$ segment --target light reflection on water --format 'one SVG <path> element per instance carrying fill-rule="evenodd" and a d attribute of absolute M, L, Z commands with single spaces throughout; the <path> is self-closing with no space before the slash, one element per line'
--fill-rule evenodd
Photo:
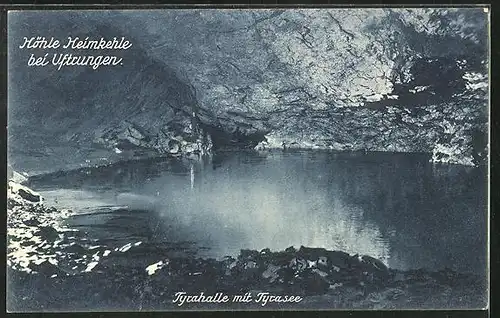
<path fill-rule="evenodd" d="M 340 249 L 350 252 L 368 254 L 386 260 L 389 253 L 387 244 L 374 224 L 362 221 L 362 209 L 348 206 L 337 197 L 333 196 L 312 179 L 299 181 L 299 172 L 285 162 L 242 165 L 232 162 L 218 169 L 206 169 L 199 173 L 191 192 L 188 184 L 180 178 L 174 182 L 166 182 L 168 177 L 158 179 L 147 186 L 153 189 L 159 189 L 162 203 L 159 214 L 171 217 L 173 212 L 177 216 L 177 221 L 194 232 L 197 238 L 212 248 L 209 253 L 217 255 L 236 254 L 241 248 L 282 250 L 290 246 L 300 247 L 300 245 Z"/>
<path fill-rule="evenodd" d="M 94 172 L 85 177 L 72 175 L 38 183 L 62 188 L 41 191 L 50 205 L 57 198 L 57 206 L 71 208 L 80 213 L 91 213 L 71 220 L 73 224 L 83 226 L 98 237 L 126 241 L 132 237 L 158 242 L 192 242 L 200 255 L 215 257 L 238 253 L 242 248 L 281 250 L 290 246 L 307 246 L 343 250 L 353 254 L 367 254 L 380 259 L 393 268 L 405 269 L 422 267 L 438 269 L 446 266 L 461 271 L 478 271 L 485 269 L 486 241 L 486 178 L 476 169 L 454 166 L 436 166 L 428 163 L 425 158 L 414 155 L 363 154 L 338 154 L 315 152 L 301 152 L 289 153 L 276 152 L 264 154 L 236 153 L 224 154 L 206 163 L 187 164 L 185 169 L 154 169 L 155 163 L 132 163 L 110 172 Z M 73 180 L 79 190 L 70 188 Z"/>

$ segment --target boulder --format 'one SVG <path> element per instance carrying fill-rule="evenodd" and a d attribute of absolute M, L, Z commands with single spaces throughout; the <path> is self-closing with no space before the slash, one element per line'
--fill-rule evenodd
<path fill-rule="evenodd" d="M 31 202 L 36 203 L 42 202 L 41 201 L 41 196 L 32 192 L 28 190 L 22 188 L 18 190 L 18 194 L 24 199 Z"/>
<path fill-rule="evenodd" d="M 52 242 L 58 239 L 59 238 L 59 234 L 57 230 L 56 230 L 51 226 L 43 226 L 39 228 L 39 229 L 35 234 L 41 237 L 42 240 L 46 240 L 50 242 Z"/>
<path fill-rule="evenodd" d="M 309 271 L 296 278 L 294 284 L 298 286 L 302 289 L 305 294 L 323 294 L 327 292 L 331 284 L 318 272 Z"/>
<path fill-rule="evenodd" d="M 61 275 L 65 275 L 66 273 L 59 269 L 59 267 L 48 260 L 45 260 L 41 262 L 31 262 L 29 266 L 29 267 L 32 271 L 41 275 L 47 276 L 51 276 L 55 275 L 59 276 Z"/>
<path fill-rule="evenodd" d="M 272 264 L 269 264 L 266 270 L 262 273 L 262 277 L 265 279 L 269 280 L 271 283 L 275 281 L 280 277 L 279 273 L 281 268 L 283 268 L 281 266 L 277 266 Z"/>
<path fill-rule="evenodd" d="M 362 263 L 368 266 L 364 267 L 371 271 L 375 271 L 375 272 L 388 274 L 388 267 L 381 261 L 377 259 L 367 255 L 363 255 L 361 258 Z"/>

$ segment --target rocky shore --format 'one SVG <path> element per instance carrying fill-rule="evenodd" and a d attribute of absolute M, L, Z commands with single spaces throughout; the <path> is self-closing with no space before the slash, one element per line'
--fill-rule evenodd
<path fill-rule="evenodd" d="M 8 290 L 7 307 L 9 311 L 125 310 L 242 309 L 285 309 L 308 308 L 326 309 L 345 308 L 383 309 L 424 308 L 460 308 L 483 307 L 485 303 L 484 284 L 478 275 L 463 274 L 447 269 L 435 272 L 423 270 L 401 271 L 388 268 L 384 263 L 367 255 L 351 255 L 344 252 L 302 246 L 298 248 L 290 247 L 282 251 L 260 250 L 241 250 L 240 254 L 219 259 L 208 259 L 177 255 L 153 242 L 131 242 L 122 246 L 103 245 L 80 230 L 64 227 L 64 219 L 73 213 L 45 206 L 39 194 L 11 180 L 8 187 L 8 236 L 7 261 L 8 267 L 7 286 Z M 180 291 L 189 296 L 205 297 L 226 295 L 230 301 L 224 303 L 212 302 L 173 302 Z M 284 296 L 297 297 L 300 301 L 282 302 Z M 249 302 L 233 301 L 235 296 L 246 296 Z"/>

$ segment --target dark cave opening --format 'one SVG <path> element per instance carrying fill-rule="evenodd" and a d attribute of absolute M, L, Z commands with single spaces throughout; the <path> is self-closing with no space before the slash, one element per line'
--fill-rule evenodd
<path fill-rule="evenodd" d="M 257 144 L 265 139 L 265 132 L 247 133 L 241 130 L 237 127 L 234 131 L 230 132 L 226 131 L 222 126 L 216 126 L 200 124 L 200 125 L 205 132 L 211 136 L 213 144 L 213 151 L 222 150 L 234 150 L 253 149 Z"/>

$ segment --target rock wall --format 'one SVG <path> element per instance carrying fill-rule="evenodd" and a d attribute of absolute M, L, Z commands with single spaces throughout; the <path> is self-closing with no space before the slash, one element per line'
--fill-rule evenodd
<path fill-rule="evenodd" d="M 41 81 L 34 81 L 31 71 L 23 71 L 10 82 L 14 97 L 9 100 L 14 139 L 25 140 L 26 127 L 35 126 L 27 118 L 34 109 L 51 109 L 40 114 L 47 125 L 34 130 L 53 132 L 56 125 L 61 139 L 78 142 L 89 140 L 119 152 L 131 145 L 163 153 L 207 153 L 212 148 L 316 148 L 342 150 L 421 152 L 433 153 L 433 161 L 472 165 L 483 164 L 487 153 L 488 89 L 488 15 L 482 8 L 428 9 L 342 9 L 177 10 L 25 13 L 14 16 L 9 25 L 17 38 L 35 27 L 31 15 L 38 15 L 36 27 L 42 33 L 67 36 L 68 32 L 84 36 L 104 37 L 125 36 L 133 42 L 134 50 L 126 54 L 127 65 L 119 71 L 100 69 L 97 81 L 96 72 L 86 71 L 36 75 Z M 20 68 L 15 59 L 11 59 L 10 67 Z M 72 114 L 75 109 L 82 110 L 78 116 Z M 53 92 L 47 97 L 41 92 Z M 22 92 L 33 92 L 27 97 Z"/>

